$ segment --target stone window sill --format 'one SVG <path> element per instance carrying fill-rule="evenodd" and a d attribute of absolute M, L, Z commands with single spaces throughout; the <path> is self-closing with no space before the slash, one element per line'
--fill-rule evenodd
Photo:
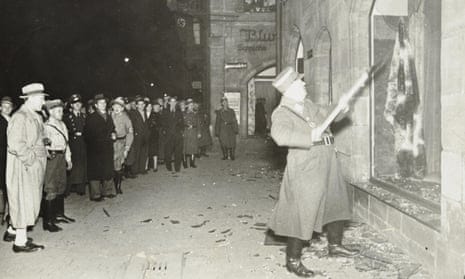
<path fill-rule="evenodd" d="M 355 183 L 351 183 L 351 185 L 360 190 L 367 193 L 382 202 L 394 208 L 402 213 L 411 217 L 436 231 L 440 232 L 440 208 L 435 204 L 426 203 L 418 198 L 412 198 L 411 194 L 409 195 L 391 186 L 376 180 L 373 180 L 369 182 Z"/>

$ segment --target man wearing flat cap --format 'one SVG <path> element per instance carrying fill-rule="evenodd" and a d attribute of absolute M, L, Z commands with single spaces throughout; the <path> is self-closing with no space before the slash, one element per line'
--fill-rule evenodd
<path fill-rule="evenodd" d="M 0 215 L 3 214 L 2 218 L 2 222 L 7 219 L 7 195 L 5 175 L 6 173 L 7 142 L 7 131 L 8 123 L 11 117 L 11 113 L 13 109 L 13 102 L 11 97 L 6 96 L 1 98 L 0 103 L 0 109 L 1 107 L 0 116 L 0 187 L 2 198 L 0 201 Z"/>
<path fill-rule="evenodd" d="M 301 255 L 304 242 L 310 240 L 314 231 L 321 233 L 325 224 L 328 234 L 329 256 L 352 256 L 357 253 L 341 245 L 344 221 L 351 218 L 347 188 L 339 169 L 331 132 L 320 125 L 327 117 L 332 108 L 317 105 L 307 98 L 307 93 L 304 82 L 299 74 L 290 67 L 286 67 L 273 81 L 273 86 L 283 94 L 280 104 L 273 112 L 272 117 L 271 136 L 278 145 L 288 147 L 287 163 L 280 191 L 279 199 L 268 223 L 269 227 L 275 234 L 288 237 L 286 253 L 286 266 L 289 271 L 301 277 L 312 277 L 314 272 L 306 268 L 301 262 Z M 348 111 L 347 100 L 342 97 L 338 105 L 344 111 Z"/>
<path fill-rule="evenodd" d="M 32 252 L 44 249 L 45 246 L 34 244 L 31 239 L 27 239 L 27 227 L 35 225 L 39 213 L 42 196 L 44 177 L 47 160 L 47 152 L 45 146 L 47 142 L 44 135 L 44 127 L 42 118 L 37 112 L 41 111 L 45 101 L 44 86 L 40 83 L 33 83 L 23 87 L 21 98 L 25 99 L 25 103 L 14 114 L 9 122 L 7 131 L 8 151 L 7 157 L 6 180 L 7 187 L 10 219 L 12 228 L 8 228 L 4 236 L 4 241 L 14 241 L 13 247 L 13 251 L 17 253 L 22 252 Z"/>
<path fill-rule="evenodd" d="M 69 132 L 69 144 L 71 152 L 71 157 L 73 164 L 73 168 L 68 172 L 67 183 L 67 188 L 65 194 L 66 196 L 71 192 L 75 192 L 79 195 L 85 195 L 86 191 L 87 175 L 87 163 L 86 144 L 84 138 L 84 128 L 86 119 L 84 114 L 81 111 L 83 105 L 81 96 L 78 94 L 73 94 L 68 101 L 71 109 L 70 113 L 64 117 L 64 121 Z"/>
<path fill-rule="evenodd" d="M 116 139 L 114 143 L 114 179 L 115 187 L 117 194 L 122 194 L 121 184 L 123 175 L 122 170 L 123 165 L 125 162 L 132 144 L 134 138 L 132 122 L 127 114 L 124 110 L 125 106 L 125 100 L 121 97 L 116 97 L 112 102 L 112 111 L 111 115 L 115 126 Z"/>
<path fill-rule="evenodd" d="M 94 97 L 95 111 L 87 117 L 85 128 L 85 137 L 87 149 L 87 170 L 90 187 L 90 200 L 98 202 L 106 198 L 114 198 L 116 194 L 114 187 L 113 177 L 114 163 L 114 152 L 113 143 L 116 139 L 115 128 L 113 121 L 107 110 L 107 98 L 102 94 L 98 94 Z"/>
<path fill-rule="evenodd" d="M 68 217 L 64 213 L 64 193 L 66 189 L 67 182 L 66 171 L 72 169 L 71 152 L 68 143 L 68 131 L 63 121 L 62 122 L 64 105 L 61 100 L 57 99 L 46 102 L 46 107 L 50 116 L 45 125 L 45 136 L 49 139 L 50 143 L 46 148 L 48 153 L 48 159 L 45 174 L 43 216 L 43 229 L 53 233 L 62 230 L 55 222 L 63 222 L 67 223 L 76 221 Z"/>

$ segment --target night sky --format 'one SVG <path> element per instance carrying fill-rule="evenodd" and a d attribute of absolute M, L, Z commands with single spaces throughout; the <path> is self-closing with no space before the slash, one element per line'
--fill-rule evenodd
<path fill-rule="evenodd" d="M 110 96 L 133 96 L 139 94 L 155 97 L 166 92 L 173 95 L 182 96 L 187 83 L 185 76 L 184 48 L 181 44 L 176 31 L 174 15 L 166 6 L 166 1 L 150 0 L 18 0 L 12 1 L 2 0 L 0 4 L 0 63 L 1 67 L 0 88 L 0 95 L 18 96 L 22 86 L 30 82 L 43 82 L 48 93 L 55 97 L 65 98 L 77 92 L 87 99 L 98 93 L 104 93 Z M 131 58 L 128 63 L 123 62 L 125 57 Z"/>

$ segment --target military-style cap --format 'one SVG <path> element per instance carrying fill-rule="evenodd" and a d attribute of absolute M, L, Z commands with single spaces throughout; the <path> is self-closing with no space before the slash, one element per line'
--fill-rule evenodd
<path fill-rule="evenodd" d="M 60 107 L 62 107 L 63 109 L 64 105 L 63 102 L 59 99 L 56 99 L 52 100 L 46 101 L 45 105 L 48 111 L 50 111 L 55 108 Z"/>
<path fill-rule="evenodd" d="M 24 95 L 19 96 L 19 97 L 24 99 L 34 95 L 39 95 L 48 96 L 48 94 L 44 92 L 44 87 L 42 83 L 32 83 L 22 87 L 22 94 Z"/>
<path fill-rule="evenodd" d="M 188 104 L 193 103 L 193 99 L 191 98 L 187 98 L 186 100 L 186 104 Z"/>
<path fill-rule="evenodd" d="M 281 71 L 277 77 L 273 80 L 272 84 L 276 89 L 282 93 L 286 92 L 293 82 L 299 79 L 301 79 L 305 75 L 297 73 L 292 67 L 287 67 Z"/>
<path fill-rule="evenodd" d="M 0 103 L 0 104 L 7 103 L 11 103 L 9 104 L 14 105 L 12 98 L 8 96 L 5 96 L 1 98 Z"/>
<path fill-rule="evenodd" d="M 114 99 L 113 99 L 111 103 L 111 105 L 117 104 L 122 106 L 123 107 L 124 107 L 126 103 L 125 102 L 124 98 L 122 97 L 118 97 Z"/>
<path fill-rule="evenodd" d="M 82 103 L 82 99 L 80 95 L 78 94 L 75 94 L 71 95 L 68 102 L 71 104 L 75 103 L 80 102 Z"/>

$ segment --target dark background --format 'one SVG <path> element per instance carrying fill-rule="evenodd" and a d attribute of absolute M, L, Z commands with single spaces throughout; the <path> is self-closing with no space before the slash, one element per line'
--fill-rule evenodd
<path fill-rule="evenodd" d="M 80 93 L 86 100 L 98 93 L 103 93 L 109 96 L 133 96 L 139 94 L 151 97 L 161 96 L 165 92 L 171 95 L 184 96 L 186 87 L 184 50 L 176 31 L 174 14 L 166 7 L 166 1 L 142 0 L 29 0 L 11 1 L 4 0 L 0 2 L 0 95 L 17 96 L 21 94 L 21 87 L 30 82 L 43 82 L 47 91 L 53 97 L 68 98 L 71 94 Z M 124 63 L 125 56 L 130 58 L 129 63 Z M 155 84 L 152 88 L 149 83 Z"/>

